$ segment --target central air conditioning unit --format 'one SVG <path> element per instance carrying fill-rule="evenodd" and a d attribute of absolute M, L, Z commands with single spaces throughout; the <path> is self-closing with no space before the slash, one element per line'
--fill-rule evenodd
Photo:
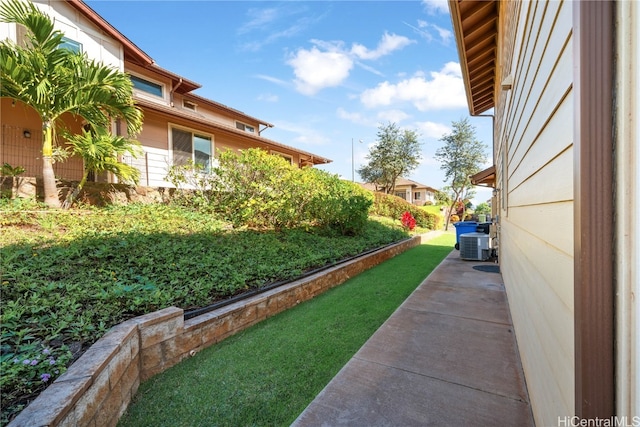
<path fill-rule="evenodd" d="M 474 232 L 470 233 L 462 234 L 459 237 L 460 257 L 465 260 L 474 260 L 483 261 L 488 260 L 491 256 L 491 242 L 490 235 L 479 232 Z"/>

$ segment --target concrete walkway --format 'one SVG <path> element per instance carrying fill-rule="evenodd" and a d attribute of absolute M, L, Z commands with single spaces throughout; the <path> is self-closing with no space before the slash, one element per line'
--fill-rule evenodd
<path fill-rule="evenodd" d="M 295 421 L 292 426 L 529 426 L 534 424 L 503 283 L 497 264 L 462 260 L 455 249 L 423 282 L 413 293 L 364 345 Z"/>

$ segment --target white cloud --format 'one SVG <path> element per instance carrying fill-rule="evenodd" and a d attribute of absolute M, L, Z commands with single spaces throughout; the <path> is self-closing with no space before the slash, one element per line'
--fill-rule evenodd
<path fill-rule="evenodd" d="M 260 94 L 257 98 L 257 100 L 261 101 L 270 102 L 278 102 L 279 98 L 278 96 L 270 93 L 266 93 L 264 94 Z"/>
<path fill-rule="evenodd" d="M 410 78 L 402 80 L 395 85 L 387 81 L 380 83 L 377 87 L 366 90 L 360 95 L 360 100 L 366 107 L 371 108 L 409 102 L 421 111 L 461 108 L 467 105 L 462 77 L 459 64 L 450 61 L 439 71 L 430 72 L 430 80 L 419 72 Z"/>
<path fill-rule="evenodd" d="M 449 10 L 447 0 L 422 0 L 422 3 L 425 7 L 428 13 L 433 14 L 441 13 L 448 14 Z"/>
<path fill-rule="evenodd" d="M 370 50 L 366 47 L 358 43 L 354 43 L 351 49 L 351 53 L 357 57 L 364 60 L 374 60 L 391 53 L 396 50 L 401 49 L 410 44 L 416 42 L 405 37 L 385 32 L 382 37 L 375 50 Z"/>
<path fill-rule="evenodd" d="M 442 28 L 434 24 L 430 24 L 431 27 L 435 29 L 438 33 L 443 44 L 448 45 L 452 39 L 453 38 L 453 34 L 450 30 Z"/>
<path fill-rule="evenodd" d="M 280 86 L 285 86 L 283 87 L 289 86 L 289 82 L 270 76 L 261 74 L 260 74 L 253 76 L 255 77 L 272 83 L 276 84 Z"/>
<path fill-rule="evenodd" d="M 343 41 L 326 41 L 315 39 L 310 40 L 314 47 L 307 49 L 301 48 L 290 55 L 286 63 L 293 68 L 295 76 L 294 83 L 298 92 L 307 95 L 314 95 L 324 88 L 337 86 L 341 84 L 348 78 L 356 60 L 374 60 L 391 53 L 415 42 L 405 37 L 385 32 L 375 50 L 371 50 L 355 42 L 350 50 L 345 49 Z M 377 75 L 382 75 L 379 71 L 358 61 L 359 66 Z"/>
<path fill-rule="evenodd" d="M 304 95 L 313 95 L 322 89 L 329 87 L 334 87 L 339 85 L 349 76 L 349 72 L 353 66 L 353 62 L 351 58 L 343 53 L 335 51 L 321 51 L 315 46 L 310 50 L 300 49 L 289 58 L 287 64 L 293 67 L 296 78 L 294 82 L 297 90 Z"/>
<path fill-rule="evenodd" d="M 300 145 L 311 146 L 325 145 L 331 142 L 331 140 L 320 133 L 318 129 L 304 126 L 302 126 L 298 123 L 293 123 L 285 121 L 278 121 L 273 123 L 276 129 L 296 134 L 296 136 L 289 140 L 296 143 L 291 145 Z"/>
<path fill-rule="evenodd" d="M 424 122 L 417 122 L 416 126 L 421 133 L 426 137 L 430 138 L 439 139 L 445 134 L 452 132 L 449 126 L 439 123 L 427 121 Z"/>
<path fill-rule="evenodd" d="M 336 113 L 338 118 L 346 120 L 356 124 L 373 127 L 378 127 L 378 122 L 370 118 L 372 117 L 368 115 L 364 115 L 360 113 L 349 112 L 339 107 Z"/>
<path fill-rule="evenodd" d="M 395 109 L 387 110 L 381 111 L 377 113 L 377 117 L 379 121 L 384 123 L 389 122 L 398 123 L 411 117 L 410 115 L 401 110 Z"/>
<path fill-rule="evenodd" d="M 453 33 L 448 30 L 423 20 L 417 20 L 417 27 L 406 22 L 403 23 L 409 27 L 417 34 L 429 42 L 432 42 L 435 38 L 432 33 L 434 29 L 436 33 L 437 33 L 441 43 L 446 46 L 449 45 L 453 37 Z"/>

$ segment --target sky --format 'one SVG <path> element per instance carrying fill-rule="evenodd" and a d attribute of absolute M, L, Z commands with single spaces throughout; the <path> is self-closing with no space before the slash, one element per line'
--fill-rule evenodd
<path fill-rule="evenodd" d="M 330 159 L 332 163 L 318 167 L 349 180 L 361 181 L 356 171 L 367 163 L 366 156 L 376 141 L 380 125 L 395 123 L 398 127 L 415 131 L 422 148 L 421 165 L 406 178 L 437 189 L 447 186 L 439 163 L 433 157 L 436 150 L 443 145 L 441 138 L 450 133 L 452 122 L 467 118 L 476 130 L 476 138 L 487 145 L 487 167 L 491 164 L 492 122 L 490 117 L 470 117 L 465 94 L 454 34 L 446 0 L 378 1 L 168 1 L 150 0 L 142 1 L 86 0 L 86 3 L 147 54 L 161 67 L 202 85 L 195 93 L 275 125 L 261 133 L 263 137 Z M 475 205 L 492 197 L 489 189 L 476 187 Z"/>

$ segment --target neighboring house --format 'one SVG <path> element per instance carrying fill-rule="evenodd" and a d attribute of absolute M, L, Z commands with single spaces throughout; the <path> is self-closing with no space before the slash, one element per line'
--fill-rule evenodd
<path fill-rule="evenodd" d="M 84 52 L 90 57 L 129 73 L 134 86 L 134 98 L 144 114 L 143 130 L 137 138 L 143 146 L 144 154 L 138 159 L 127 158 L 122 160 L 138 167 L 141 172 L 140 185 L 159 187 L 171 187 L 165 177 L 170 166 L 192 160 L 207 164 L 211 163 L 217 151 L 226 149 L 237 150 L 258 147 L 283 157 L 295 165 L 304 166 L 328 163 L 329 159 L 288 146 L 261 136 L 262 131 L 274 125 L 193 93 L 201 85 L 160 67 L 151 58 L 80 0 L 54 1 L 39 0 L 33 3 L 55 20 L 56 28 L 64 32 L 66 39 L 66 47 Z M 24 105 L 2 98 L 0 108 L 2 129 L 0 147 L 0 164 L 6 163 L 26 168 L 25 176 L 41 177 L 42 169 L 40 160 L 42 141 L 40 117 Z M 53 164 L 57 177 L 72 180 L 80 179 L 82 172 L 82 162 L 79 158 Z M 0 23 L 0 37 L 22 41 L 25 29 L 12 24 Z M 126 130 L 115 122 L 113 131 L 118 134 Z M 79 122 L 73 126 L 78 132 L 81 126 Z M 104 176 L 105 180 L 112 181 L 114 177 Z"/>
<path fill-rule="evenodd" d="M 437 190 L 433 188 L 411 180 L 403 178 L 397 178 L 393 194 L 417 206 L 423 206 L 428 202 L 435 203 Z M 362 184 L 362 186 L 372 191 L 385 192 L 385 189 L 370 183 Z"/>
<path fill-rule="evenodd" d="M 580 425 L 581 419 L 589 425 L 604 425 L 618 415 L 617 426 L 637 423 L 640 418 L 640 345 L 639 224 L 639 95 L 640 3 L 631 1 L 449 1 L 469 106 L 472 115 L 493 114 L 493 167 L 473 177 L 478 182 L 494 186 L 494 208 L 498 216 L 500 267 L 505 284 L 536 425 Z"/>

